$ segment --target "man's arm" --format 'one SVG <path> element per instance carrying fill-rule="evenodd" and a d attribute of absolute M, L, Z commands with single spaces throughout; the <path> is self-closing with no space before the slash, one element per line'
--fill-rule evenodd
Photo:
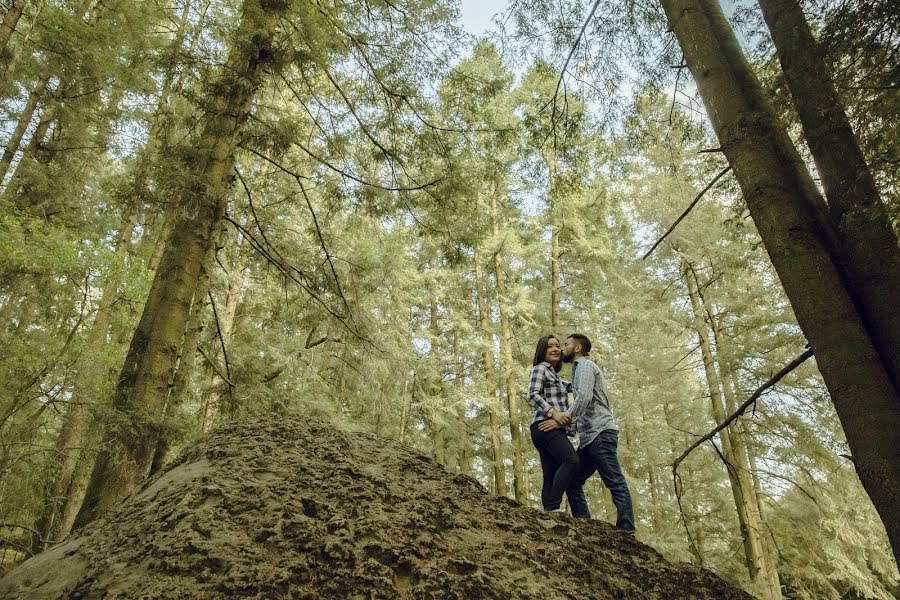
<path fill-rule="evenodd" d="M 574 420 L 582 413 L 593 395 L 593 391 L 595 382 L 595 373 L 586 363 L 575 369 L 575 374 L 573 384 L 574 401 L 567 414 Z"/>

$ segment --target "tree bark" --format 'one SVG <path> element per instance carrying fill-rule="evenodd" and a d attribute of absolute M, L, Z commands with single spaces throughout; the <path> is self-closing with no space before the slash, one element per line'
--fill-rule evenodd
<path fill-rule="evenodd" d="M 498 389 L 495 374 L 494 339 L 490 323 L 490 310 L 486 292 L 486 287 L 479 248 L 476 243 L 474 250 L 474 262 L 476 286 L 476 301 L 483 346 L 482 360 L 486 389 L 491 395 L 487 405 L 491 440 L 494 485 L 496 494 L 502 496 L 507 496 L 508 490 L 506 482 L 501 432 L 501 417 L 502 411 L 497 393 Z"/>
<path fill-rule="evenodd" d="M 10 7 L 7 11 L 0 26 L 0 55 L 6 54 L 8 44 L 13 32 L 15 31 L 17 24 L 23 13 L 28 0 L 12 0 Z"/>
<path fill-rule="evenodd" d="M 204 328 L 203 311 L 207 304 L 206 300 L 210 285 L 210 277 L 209 273 L 212 251 L 204 262 L 192 302 L 191 311 L 185 334 L 177 369 L 170 387 L 170 392 L 165 407 L 165 413 L 167 420 L 177 419 L 187 398 L 191 378 L 195 368 L 199 342 Z M 149 472 L 150 476 L 156 473 L 167 461 L 171 452 L 172 442 L 172 434 L 164 429 L 158 439 Z"/>
<path fill-rule="evenodd" d="M 857 301 L 873 342 L 894 383 L 895 388 L 900 389 L 900 301 L 900 248 L 889 215 L 845 112 L 824 59 L 824 53 L 811 32 L 800 3 L 795 0 L 758 0 L 775 45 L 778 56 L 828 201 L 831 216 L 840 238 L 847 271 L 858 294 Z"/>
<path fill-rule="evenodd" d="M 722 149 L 734 171 L 752 217 L 793 308 L 803 332 L 815 350 L 817 362 L 845 431 L 859 477 L 885 525 L 896 558 L 900 558 L 900 398 L 859 313 L 849 283 L 840 263 L 839 246 L 826 206 L 782 124 L 778 121 L 716 0 L 660 0 L 695 80 Z"/>
<path fill-rule="evenodd" d="M 551 331 L 557 333 L 555 328 L 559 327 L 560 319 L 560 239 L 561 226 L 558 221 L 560 212 L 556 198 L 553 184 L 556 168 L 555 159 L 546 158 L 548 170 L 549 183 L 548 188 L 549 216 L 551 231 L 551 247 L 550 276 L 551 296 L 550 325 Z"/>
<path fill-rule="evenodd" d="M 522 443 L 519 425 L 518 392 L 515 380 L 515 366 L 512 349 L 512 335 L 509 320 L 508 298 L 506 288 L 502 244 L 493 255 L 498 296 L 498 305 L 500 317 L 500 338 L 503 367 L 503 375 L 510 421 L 510 427 L 513 459 L 514 493 L 516 501 L 522 504 L 528 504 L 528 496 L 525 478 Z M 500 217 L 497 202 L 497 189 L 493 188 L 491 195 L 491 212 L 494 237 L 500 238 Z"/>
<path fill-rule="evenodd" d="M 771 555 L 767 539 L 767 530 L 760 511 L 760 505 L 753 483 L 751 467 L 743 434 L 736 423 L 721 432 L 723 451 L 735 495 L 735 500 L 741 520 L 742 533 L 750 574 L 760 588 L 764 598 L 781 599 L 782 595 L 775 557 Z M 711 390 L 714 385 L 717 393 L 712 395 L 714 414 L 717 426 L 736 410 L 737 404 L 730 386 L 730 370 L 724 366 L 722 339 L 715 320 L 700 291 L 700 283 L 693 266 L 688 263 L 686 275 L 692 308 L 704 358 L 704 362 Z M 710 329 L 713 333 L 716 351 L 713 357 L 709 335 Z"/>
<path fill-rule="evenodd" d="M 202 264 L 211 244 L 212 236 L 223 215 L 228 192 L 232 182 L 233 156 L 239 133 L 250 112 L 253 98 L 260 84 L 263 66 L 274 54 L 271 45 L 279 14 L 288 7 L 286 3 L 245 0 L 238 28 L 234 35 L 229 57 L 217 80 L 206 93 L 208 118 L 190 160 L 195 177 L 181 194 L 179 213 L 152 284 L 141 318 L 132 340 L 115 394 L 114 407 L 123 426 L 104 433 L 105 444 L 99 455 L 77 523 L 79 527 L 92 520 L 137 487 L 148 473 L 158 437 L 158 425 L 183 339 Z"/>
<path fill-rule="evenodd" d="M 0 183 L 5 179 L 14 158 L 20 147 L 25 134 L 32 120 L 38 106 L 40 100 L 45 91 L 49 81 L 49 76 L 45 75 L 42 79 L 32 90 L 29 94 L 24 107 L 20 114 L 15 128 L 0 159 Z"/>

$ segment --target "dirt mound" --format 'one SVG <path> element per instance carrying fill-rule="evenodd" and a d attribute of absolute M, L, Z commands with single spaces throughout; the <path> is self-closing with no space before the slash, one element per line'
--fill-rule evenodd
<path fill-rule="evenodd" d="M 651 548 L 599 521 L 577 521 L 561 514 L 548 515 L 487 493 L 474 479 L 449 474 L 434 461 L 399 443 L 373 435 L 341 432 L 321 420 L 280 418 L 248 420 L 219 430 L 206 437 L 128 499 L 60 545 L 23 563 L 0 582 L 0 598 L 323 598 L 374 599 L 420 598 L 463 599 L 662 598 L 746 599 L 751 597 L 710 573 L 684 564 L 670 564 Z"/>

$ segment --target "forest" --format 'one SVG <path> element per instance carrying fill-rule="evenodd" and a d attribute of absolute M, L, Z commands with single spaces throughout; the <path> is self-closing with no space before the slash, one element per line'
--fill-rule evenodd
<path fill-rule="evenodd" d="M 464 30 L 458 3 L 433 0 L 2 0 L 0 35 L 0 576 L 92 522 L 217 428 L 259 415 L 326 419 L 345 431 L 386 436 L 522 505 L 540 509 L 542 468 L 529 436 L 528 379 L 537 340 L 548 333 L 590 335 L 620 429 L 618 454 L 633 497 L 638 539 L 669 559 L 703 567 L 760 598 L 896 598 L 900 591 L 900 138 L 900 12 L 893 0 L 513 0 L 500 10 L 485 35 Z M 597 477 L 584 487 L 594 518 L 614 523 L 617 510 Z"/>

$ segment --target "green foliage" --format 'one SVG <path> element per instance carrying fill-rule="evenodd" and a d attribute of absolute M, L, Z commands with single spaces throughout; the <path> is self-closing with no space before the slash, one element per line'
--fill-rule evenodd
<path fill-rule="evenodd" d="M 183 404 L 146 417 L 178 448 L 222 421 L 256 413 L 326 415 L 342 425 L 401 439 L 493 489 L 492 414 L 497 422 L 508 486 L 512 481 L 510 427 L 529 424 L 529 408 L 509 416 L 502 387 L 500 304 L 511 317 L 514 378 L 523 392 L 536 340 L 551 329 L 551 259 L 553 232 L 558 232 L 561 300 L 557 336 L 580 330 L 592 337 L 622 430 L 620 457 L 636 501 L 640 538 L 673 559 L 699 562 L 750 588 L 729 480 L 717 452 L 707 443 L 683 462 L 681 507 L 674 491 L 671 462 L 714 424 L 682 272 L 687 261 L 696 269 L 705 300 L 722 331 L 715 355 L 733 368 L 738 402 L 801 351 L 805 343 L 733 182 L 724 177 L 647 261 L 640 258 L 725 164 L 720 155 L 698 152 L 714 145 L 709 131 L 671 99 L 650 48 L 658 49 L 659 16 L 653 9 L 617 5 L 592 34 L 589 57 L 603 40 L 623 40 L 644 53 L 632 99 L 598 103 L 594 94 L 566 89 L 565 104 L 554 104 L 559 66 L 536 59 L 520 74 L 493 44 L 481 40 L 449 68 L 449 55 L 462 47 L 452 5 L 430 1 L 337 4 L 281 3 L 280 32 L 249 122 L 241 132 L 226 222 L 207 267 L 210 293 L 194 299 L 201 329 L 197 348 L 180 349 Z M 116 3 L 92 27 L 60 3 L 50 3 L 40 16 L 42 43 L 61 50 L 23 54 L 4 110 L 16 116 L 44 67 L 52 63 L 68 92 L 58 98 L 59 112 L 37 152 L 15 154 L 23 169 L 6 181 L 0 226 L 0 521 L 31 525 L 41 512 L 44 489 L 56 469 L 54 446 L 74 392 L 90 374 L 100 427 L 115 427 L 108 403 L 153 274 L 148 268 L 171 220 L 193 209 L 173 201 L 195 181 L 200 133 L 209 116 L 211 73 L 224 59 L 240 8 L 233 3 L 151 6 L 145 3 Z M 844 458 L 845 443 L 814 366 L 806 364 L 760 400 L 755 413 L 744 418 L 785 587 L 794 597 L 887 597 L 899 584 L 882 526 Z M 88 336 L 107 283 L 114 290 L 108 327 L 98 347 Z M 542 480 L 536 453 L 526 438 L 525 458 L 530 497 L 536 506 Z M 614 510 L 600 483 L 589 484 L 589 502 L 597 515 L 610 521 Z M 607 90 L 621 80 L 620 62 L 609 60 L 593 82 Z M 524 32 L 536 24 L 520 15 L 550 8 L 548 3 L 524 2 L 514 24 Z M 134 231 L 117 251 L 116 237 L 130 214 L 137 214 Z M 573 3 L 565 23 L 585 17 L 585 4 Z M 480 325 L 478 291 L 483 288 L 488 332 Z M 506 294 L 498 294 L 497 265 L 506 280 Z M 872 120 L 868 139 L 880 146 Z"/>

